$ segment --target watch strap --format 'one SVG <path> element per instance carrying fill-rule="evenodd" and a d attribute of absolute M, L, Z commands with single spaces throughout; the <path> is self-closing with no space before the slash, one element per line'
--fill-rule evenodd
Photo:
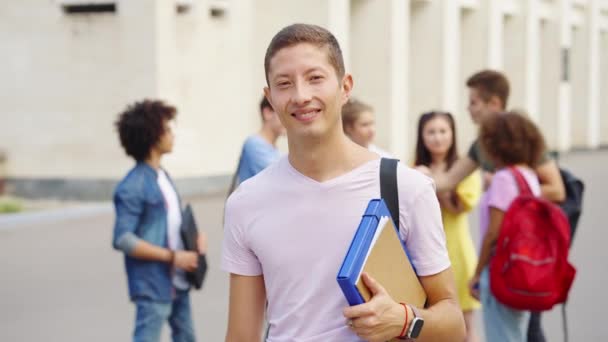
<path fill-rule="evenodd" d="M 410 335 L 413 330 L 413 325 L 417 323 L 416 321 L 421 320 L 423 321 L 423 319 L 418 308 L 412 305 L 408 305 L 412 310 L 414 316 L 407 330 L 406 339 L 406 341 L 414 341 L 417 336 L 415 337 L 411 337 L 411 335 Z"/>

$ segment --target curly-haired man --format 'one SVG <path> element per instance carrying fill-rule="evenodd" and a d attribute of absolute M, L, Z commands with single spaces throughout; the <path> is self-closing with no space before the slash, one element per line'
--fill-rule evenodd
<path fill-rule="evenodd" d="M 180 198 L 170 177 L 161 166 L 161 157 L 172 151 L 174 138 L 170 123 L 176 115 L 176 108 L 157 100 L 145 100 L 129 106 L 119 116 L 115 124 L 119 134 L 121 144 L 128 155 L 135 159 L 136 164 L 116 187 L 114 195 L 114 204 L 116 212 L 113 240 L 113 247 L 124 252 L 130 299 L 136 304 L 136 318 L 133 341 L 159 341 L 163 323 L 168 320 L 172 330 L 173 341 L 195 341 L 189 295 L 189 285 L 185 277 L 185 272 L 194 270 L 197 266 L 198 258 L 196 252 L 185 251 L 180 235 L 180 227 L 182 219 Z M 204 252 L 206 245 L 205 237 L 202 233 L 198 243 L 200 253 Z"/>

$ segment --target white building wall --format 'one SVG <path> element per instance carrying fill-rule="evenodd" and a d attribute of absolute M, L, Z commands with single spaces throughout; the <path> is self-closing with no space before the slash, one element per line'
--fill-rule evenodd
<path fill-rule="evenodd" d="M 168 167 L 182 177 L 198 177 L 232 172 L 236 166 L 242 142 L 246 136 L 259 127 L 260 117 L 257 108 L 261 88 L 253 94 L 254 59 L 252 53 L 255 33 L 250 30 L 254 17 L 253 2 L 249 0 L 239 0 L 239 6 L 230 5 L 223 17 L 210 17 L 208 8 L 200 1 L 198 6 L 193 6 L 191 12 L 176 17 L 175 61 L 169 64 L 176 66 L 175 70 L 177 83 L 164 89 L 169 94 L 175 94 L 180 111 L 177 126 L 176 145 L 172 154 L 167 157 Z"/>
<path fill-rule="evenodd" d="M 126 165 L 117 155 L 118 145 L 112 124 L 116 113 L 128 102 L 140 97 L 156 95 L 157 73 L 154 68 L 158 57 L 153 53 L 155 45 L 156 1 L 130 1 L 122 5 L 118 15 L 107 14 L 92 16 L 67 17 L 56 3 L 28 0 L 2 2 L 0 12 L 0 36 L 4 63 L 0 70 L 2 82 L 0 91 L 4 108 L 0 128 L 3 149 L 7 150 L 9 174 L 24 177 L 60 176 L 65 177 L 106 177 L 114 173 L 116 162 Z M 140 17 L 136 22 L 132 17 Z"/>
<path fill-rule="evenodd" d="M 405 1 L 341 0 L 227 0 L 225 16 L 211 17 L 209 0 L 194 0 L 188 13 L 177 14 L 172 0 L 117 0 L 118 10 L 115 14 L 65 15 L 59 1 L 13 0 L 0 3 L 0 52 L 5 58 L 0 70 L 3 105 L 0 146 L 8 155 L 7 171 L 9 177 L 102 179 L 120 177 L 132 162 L 122 152 L 112 123 L 126 104 L 144 97 L 162 97 L 179 108 L 176 149 L 166 162 L 176 178 L 204 177 L 233 172 L 243 139 L 259 127 L 258 103 L 264 86 L 263 56 L 270 39 L 280 28 L 295 22 L 313 23 L 332 29 L 342 45 L 348 70 L 354 74 L 356 95 L 376 108 L 378 127 L 377 143 L 403 160 L 411 160 L 419 113 L 432 109 L 450 110 L 457 118 L 461 154 L 477 133 L 466 110 L 468 99 L 464 82 L 472 73 L 488 67 L 505 71 L 513 86 L 510 106 L 525 109 L 540 124 L 551 148 L 590 147 L 608 143 L 608 37 L 608 5 L 606 0 L 573 1 L 569 0 L 417 0 Z M 568 80 L 563 80 L 563 51 L 569 51 Z"/>

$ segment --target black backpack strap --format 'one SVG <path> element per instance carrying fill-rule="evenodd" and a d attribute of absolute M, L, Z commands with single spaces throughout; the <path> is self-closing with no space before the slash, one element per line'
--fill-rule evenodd
<path fill-rule="evenodd" d="M 399 160 L 396 159 L 382 158 L 380 164 L 380 183 L 381 197 L 385 202 L 394 222 L 396 228 L 399 229 L 399 202 L 397 176 L 397 168 Z"/>

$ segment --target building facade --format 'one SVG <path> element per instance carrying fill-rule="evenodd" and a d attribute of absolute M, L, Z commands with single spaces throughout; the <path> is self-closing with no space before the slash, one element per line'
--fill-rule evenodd
<path fill-rule="evenodd" d="M 263 56 L 270 39 L 282 27 L 297 22 L 317 24 L 332 30 L 343 48 L 347 70 L 354 75 L 354 95 L 376 108 L 378 131 L 377 144 L 404 160 L 411 160 L 418 114 L 431 109 L 447 110 L 456 115 L 461 154 L 477 133 L 467 113 L 466 78 L 478 70 L 492 68 L 504 71 L 511 81 L 512 93 L 509 107 L 523 109 L 540 125 L 552 149 L 595 148 L 608 142 L 608 0 L 176 0 L 13 0 L 0 3 L 0 52 L 5 58 L 0 68 L 2 102 L 0 148 L 4 155 L 3 176 L 15 194 L 49 196 L 80 192 L 81 197 L 107 197 L 112 186 L 133 163 L 122 152 L 113 124 L 118 113 L 129 103 L 142 98 L 162 98 L 178 107 L 177 141 L 174 151 L 165 164 L 186 192 L 198 193 L 223 188 L 236 165 L 243 139 L 260 126 L 257 105 L 264 85 Z"/>

